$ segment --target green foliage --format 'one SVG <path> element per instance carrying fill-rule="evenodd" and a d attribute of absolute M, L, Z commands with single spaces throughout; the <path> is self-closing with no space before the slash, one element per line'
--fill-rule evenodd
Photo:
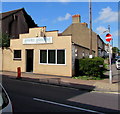
<path fill-rule="evenodd" d="M 113 53 L 120 53 L 120 51 L 117 47 L 113 47 L 112 49 Z"/>
<path fill-rule="evenodd" d="M 105 67 L 104 63 L 104 59 L 99 57 L 97 57 L 93 58 L 92 59 L 90 58 L 80 59 L 79 62 L 79 66 L 80 74 L 83 75 L 91 77 L 91 76 L 94 77 L 101 77 L 102 78 Z"/>
<path fill-rule="evenodd" d="M 2 34 L 4 33 L 0 34 L 0 47 L 4 48 L 5 47 L 9 47 L 10 45 L 10 39 L 8 35 L 9 34 Z"/>
<path fill-rule="evenodd" d="M 77 79 L 86 80 L 101 80 L 103 78 L 91 76 L 76 76 L 78 77 L 73 77 L 73 79 Z"/>

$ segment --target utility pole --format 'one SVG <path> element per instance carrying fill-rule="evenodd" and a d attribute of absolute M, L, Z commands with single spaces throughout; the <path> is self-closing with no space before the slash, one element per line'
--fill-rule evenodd
<path fill-rule="evenodd" d="M 110 43 L 109 41 L 109 81 L 111 85 L 112 83 L 112 70 L 111 57 L 112 59 L 111 53 L 112 47 L 111 49 Z"/>
<path fill-rule="evenodd" d="M 112 54 L 112 48 L 110 46 L 110 41 L 109 44 L 109 71 L 110 69 L 109 74 L 109 80 L 111 85 L 112 83 L 112 63 L 111 65 L 112 61 L 111 62 Z M 108 25 L 108 30 L 110 34 L 110 25 Z M 113 37 L 112 39 L 112 47 L 113 45 Z"/>
<path fill-rule="evenodd" d="M 108 31 L 110 34 L 110 25 L 108 25 Z"/>
<path fill-rule="evenodd" d="M 90 28 L 89 34 L 90 40 L 90 53 L 89 58 L 92 58 L 92 5 L 91 0 L 89 0 L 89 16 Z"/>
<path fill-rule="evenodd" d="M 108 25 L 108 31 L 110 34 L 110 25 Z M 113 37 L 111 41 L 112 41 L 111 44 L 113 48 Z"/>
<path fill-rule="evenodd" d="M 109 42 L 109 83 L 112 84 L 112 67 L 111 64 L 112 66 L 111 61 L 111 56 L 112 58 L 111 53 L 112 49 L 110 45 L 110 41 L 113 39 L 111 34 L 110 33 L 110 25 L 108 25 L 108 29 L 105 31 L 103 31 L 103 33 L 108 32 L 107 36 L 106 34 L 106 41 Z M 107 39 L 107 37 L 109 39 L 108 41 Z M 108 35 L 109 35 L 110 36 L 108 36 Z"/>
<path fill-rule="evenodd" d="M 106 41 L 108 41 L 109 43 L 109 83 L 112 84 L 112 66 L 111 62 L 113 62 L 111 60 L 112 56 L 112 52 L 111 54 L 112 50 L 110 43 L 111 39 L 112 41 L 112 35 L 110 33 L 110 25 L 108 25 L 108 32 L 109 32 L 106 36 Z"/>

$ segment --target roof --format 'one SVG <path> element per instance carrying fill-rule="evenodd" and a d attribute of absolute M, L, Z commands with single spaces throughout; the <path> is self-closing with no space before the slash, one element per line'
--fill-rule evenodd
<path fill-rule="evenodd" d="M 0 15 L 3 15 L 1 16 L 0 17 L 0 19 L 3 20 L 6 18 L 8 18 L 8 17 L 21 11 L 22 11 L 27 23 L 29 28 L 37 27 L 37 23 L 36 25 L 33 19 L 32 19 L 30 15 L 28 15 L 24 8 L 19 8 L 21 9 L 18 9 L 6 12 L 2 13 L 0 13 Z M 34 25 L 34 26 L 33 27 L 33 25 Z"/>
<path fill-rule="evenodd" d="M 102 38 L 98 35 L 97 35 L 100 40 L 105 44 Z"/>
<path fill-rule="evenodd" d="M 18 12 L 22 10 L 25 11 L 24 8 L 20 8 L 20 9 L 10 11 L 2 13 L 0 13 L 1 16 L 2 14 L 2 19 L 3 19 L 9 16 Z"/>

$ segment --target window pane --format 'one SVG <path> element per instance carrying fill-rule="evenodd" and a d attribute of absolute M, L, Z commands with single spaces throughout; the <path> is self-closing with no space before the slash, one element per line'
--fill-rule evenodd
<path fill-rule="evenodd" d="M 47 50 L 40 50 L 40 63 L 47 63 Z"/>
<path fill-rule="evenodd" d="M 57 64 L 65 64 L 65 50 L 57 50 Z"/>
<path fill-rule="evenodd" d="M 55 57 L 55 50 L 48 50 L 48 63 L 55 63 L 56 58 Z"/>
<path fill-rule="evenodd" d="M 21 50 L 14 50 L 14 58 L 21 58 Z"/>

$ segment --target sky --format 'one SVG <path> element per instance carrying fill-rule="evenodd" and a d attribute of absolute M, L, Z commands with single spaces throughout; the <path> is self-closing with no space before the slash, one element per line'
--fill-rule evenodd
<path fill-rule="evenodd" d="M 61 32 L 65 30 L 66 28 L 72 24 L 72 15 L 79 14 L 80 14 L 81 18 L 81 22 L 85 22 L 88 23 L 88 28 L 89 26 L 89 2 L 69 2 L 69 0 L 58 0 L 63 2 L 60 2 L 19 2 L 13 2 L 14 0 L 10 2 L 8 2 L 7 1 L 5 2 L 2 2 L 2 12 L 5 12 L 21 8 L 25 8 L 26 11 L 32 18 L 38 26 L 46 26 L 48 31 L 53 30 L 59 30 L 59 32 Z M 108 32 L 102 33 L 108 29 L 108 25 L 110 25 L 110 34 L 112 34 L 113 41 L 111 43 L 114 47 L 118 47 L 118 2 L 92 2 L 92 27 L 93 31 L 97 33 L 102 38 L 105 43 L 107 43 L 109 42 L 106 42 L 105 37 Z M 49 1 L 51 0 L 46 0 Z"/>

